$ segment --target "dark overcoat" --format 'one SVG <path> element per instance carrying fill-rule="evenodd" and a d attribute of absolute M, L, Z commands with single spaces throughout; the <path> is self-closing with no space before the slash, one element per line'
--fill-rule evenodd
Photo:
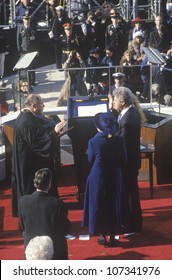
<path fill-rule="evenodd" d="M 56 146 L 56 142 L 57 138 L 56 134 L 54 130 L 48 134 L 46 129 L 44 128 L 42 119 L 41 119 L 29 111 L 25 110 L 17 117 L 16 124 L 14 130 L 13 150 L 12 167 L 12 212 L 13 216 L 17 216 L 17 209 L 18 201 L 19 197 L 23 195 L 30 194 L 34 191 L 34 187 L 33 182 L 35 172 L 42 168 L 50 168 L 53 173 L 53 168 L 54 150 Z"/>
<path fill-rule="evenodd" d="M 29 195 L 25 195 L 20 198 L 19 203 L 19 218 L 20 222 L 24 235 L 24 244 L 25 248 L 31 239 L 37 236 L 45 235 L 50 236 L 53 242 L 54 252 L 53 259 L 64 259 L 68 259 L 68 255 L 67 244 L 65 236 L 69 231 L 70 227 L 70 222 L 67 216 L 68 214 L 63 202 L 59 199 L 55 197 L 51 197 L 48 193 L 37 191 L 36 190 L 33 194 Z"/>
<path fill-rule="evenodd" d="M 123 205 L 126 205 L 123 209 L 123 224 L 127 225 L 130 229 L 129 230 L 137 232 L 142 232 L 142 216 L 140 202 L 138 183 L 137 179 L 140 166 L 141 166 L 140 140 L 141 124 L 141 118 L 139 113 L 137 109 L 132 105 L 128 110 L 122 117 L 119 121 L 119 127 L 118 134 L 124 138 L 127 154 L 127 163 L 123 170 L 123 174 L 125 190 L 123 198 L 124 200 Z"/>
<path fill-rule="evenodd" d="M 83 226 L 89 226 L 89 234 L 105 233 L 104 234 L 117 232 L 119 229 L 121 221 L 121 200 L 122 186 L 121 167 L 125 162 L 126 158 L 125 149 L 124 143 L 122 138 L 118 136 L 114 136 L 109 138 L 104 132 L 99 132 L 89 141 L 88 148 L 88 160 L 92 166 L 91 171 L 88 177 L 86 187 L 86 191 L 84 204 L 83 221 Z"/>

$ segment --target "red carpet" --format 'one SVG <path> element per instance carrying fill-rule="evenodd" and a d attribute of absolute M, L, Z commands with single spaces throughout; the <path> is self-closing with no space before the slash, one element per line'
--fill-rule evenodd
<path fill-rule="evenodd" d="M 119 260 L 172 260 L 172 186 L 154 186 L 154 199 L 150 199 L 149 185 L 148 182 L 141 182 L 139 183 L 143 216 L 143 232 L 141 236 L 133 236 L 129 238 L 121 235 L 116 248 L 105 248 L 97 244 L 97 236 L 93 237 L 88 241 L 80 241 L 77 237 L 81 234 L 87 234 L 87 229 L 81 228 L 82 213 L 75 195 L 76 191 L 75 180 L 66 176 L 62 176 L 59 189 L 60 195 L 69 211 L 69 217 L 72 222 L 72 228 L 70 234 L 76 236 L 76 239 L 72 240 L 68 240 L 69 258 L 71 260 L 94 259 L 94 260 L 103 259 L 112 260 L 110 259 Z M 5 182 L 1 182 L 0 193 L 0 260 L 23 260 L 23 242 L 21 234 L 18 228 L 18 219 L 11 217 L 11 197 L 10 184 Z M 67 182 L 67 178 L 71 180 L 71 187 Z M 69 175 L 67 168 L 64 173 Z"/>

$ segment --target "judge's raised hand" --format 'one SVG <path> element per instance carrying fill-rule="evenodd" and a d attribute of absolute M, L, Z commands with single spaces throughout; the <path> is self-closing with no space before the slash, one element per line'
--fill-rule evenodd
<path fill-rule="evenodd" d="M 56 133 L 60 135 L 60 133 L 61 133 L 63 128 L 66 126 L 67 122 L 64 120 L 62 121 L 57 124 L 56 125 L 54 129 Z"/>

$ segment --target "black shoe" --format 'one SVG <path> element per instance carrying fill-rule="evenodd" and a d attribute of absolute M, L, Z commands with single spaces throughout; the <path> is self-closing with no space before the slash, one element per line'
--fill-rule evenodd
<path fill-rule="evenodd" d="M 117 241 L 114 237 L 114 235 L 110 235 L 109 242 L 108 243 L 108 247 L 116 247 L 117 245 Z"/>
<path fill-rule="evenodd" d="M 99 245 L 103 245 L 105 248 L 108 247 L 108 243 L 105 237 L 101 236 L 100 236 L 97 241 L 97 242 Z"/>

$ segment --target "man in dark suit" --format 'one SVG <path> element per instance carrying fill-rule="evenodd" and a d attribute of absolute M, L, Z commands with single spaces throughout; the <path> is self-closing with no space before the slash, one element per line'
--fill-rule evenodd
<path fill-rule="evenodd" d="M 149 46 L 154 48 L 158 50 L 162 53 L 166 53 L 170 47 L 170 32 L 169 34 L 168 30 L 164 24 L 163 26 L 162 18 L 161 16 L 157 16 L 155 19 L 155 22 L 156 26 L 154 30 L 150 32 L 149 42 Z"/>
<path fill-rule="evenodd" d="M 127 205 L 124 217 L 124 224 L 128 231 L 132 231 L 138 233 L 142 232 L 142 216 L 140 203 L 138 183 L 138 172 L 141 165 L 140 143 L 141 121 L 141 117 L 139 112 L 137 108 L 133 104 L 133 100 L 131 91 L 125 87 L 120 87 L 113 92 L 114 97 L 113 104 L 113 109 L 119 113 L 118 119 L 119 127 L 119 135 L 123 136 L 125 142 L 127 153 L 127 164 L 123 171 L 126 201 Z"/>
<path fill-rule="evenodd" d="M 54 252 L 53 259 L 59 260 L 63 260 L 68 259 L 68 255 L 67 244 L 65 237 L 69 230 L 70 226 L 70 222 L 67 216 L 67 212 L 62 201 L 56 197 L 51 197 L 48 193 L 50 189 L 52 176 L 50 169 L 45 168 L 38 170 L 35 174 L 34 181 L 34 185 L 36 190 L 33 194 L 27 195 L 22 196 L 19 201 L 19 219 L 21 227 L 23 231 L 24 239 L 24 244 L 25 248 L 31 239 L 37 236 L 41 236 L 45 235 L 50 237 L 53 242 Z"/>

